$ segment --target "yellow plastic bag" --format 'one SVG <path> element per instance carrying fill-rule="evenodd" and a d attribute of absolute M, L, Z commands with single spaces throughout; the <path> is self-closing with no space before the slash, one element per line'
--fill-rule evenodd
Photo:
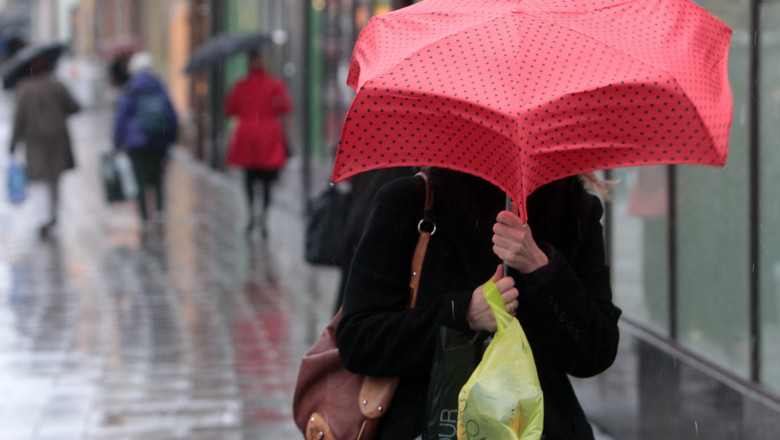
<path fill-rule="evenodd" d="M 485 352 L 483 358 L 459 393 L 457 434 L 459 440 L 538 440 L 541 436 L 543 428 L 543 397 L 531 349 L 518 320 L 508 314 L 500 294 L 494 283 L 490 281 L 483 287 L 483 292 L 494 314 L 497 324 L 497 331 Z"/>

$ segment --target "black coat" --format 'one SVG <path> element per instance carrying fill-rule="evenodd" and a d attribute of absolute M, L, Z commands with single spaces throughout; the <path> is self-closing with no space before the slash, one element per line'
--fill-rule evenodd
<path fill-rule="evenodd" d="M 422 218 L 424 202 L 424 183 L 418 176 L 397 180 L 383 187 L 376 198 L 366 230 L 358 246 L 346 286 L 343 315 L 337 333 L 337 343 L 346 368 L 361 374 L 402 377 L 401 383 L 380 428 L 379 439 L 411 440 L 423 431 L 425 396 L 428 385 L 436 335 L 441 324 L 462 331 L 469 331 L 466 312 L 472 291 L 491 277 L 500 261 L 492 252 L 492 226 L 503 203 L 503 194 L 497 191 L 488 198 L 482 194 L 460 195 L 456 185 L 430 183 L 436 195 L 431 214 L 438 228 L 430 243 L 423 266 L 417 308 L 406 310 L 411 256 L 417 241 L 417 223 Z M 612 304 L 609 271 L 605 261 L 602 226 L 599 221 L 604 211 L 598 198 L 585 192 L 575 176 L 538 189 L 528 200 L 529 224 L 536 240 L 549 257 L 550 264 L 527 276 L 511 270 L 520 294 L 517 315 L 532 347 L 544 396 L 545 410 L 544 439 L 593 439 L 592 431 L 571 387 L 567 374 L 582 377 L 597 375 L 611 365 L 616 355 L 619 336 L 617 322 L 621 312 Z"/>

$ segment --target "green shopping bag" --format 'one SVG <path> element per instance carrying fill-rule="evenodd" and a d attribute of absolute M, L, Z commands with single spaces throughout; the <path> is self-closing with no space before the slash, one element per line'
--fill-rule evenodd
<path fill-rule="evenodd" d="M 457 431 L 458 399 L 460 391 L 481 359 L 489 332 L 482 331 L 475 334 L 471 333 L 463 333 L 445 326 L 441 326 L 437 338 L 426 401 L 425 419 L 426 425 L 422 439 L 429 440 L 456 439 Z"/>
<path fill-rule="evenodd" d="M 483 288 L 483 292 L 494 314 L 497 324 L 497 330 L 481 361 L 461 390 L 458 403 L 458 440 L 538 440 L 541 436 L 543 428 L 543 396 L 530 346 L 518 320 L 507 313 L 500 293 L 493 282 L 489 281 Z"/>
<path fill-rule="evenodd" d="M 120 172 L 116 162 L 116 156 L 108 151 L 101 154 L 100 170 L 101 180 L 103 184 L 106 201 L 110 203 L 124 201 L 126 198 L 122 188 L 122 184 L 120 176 Z"/>

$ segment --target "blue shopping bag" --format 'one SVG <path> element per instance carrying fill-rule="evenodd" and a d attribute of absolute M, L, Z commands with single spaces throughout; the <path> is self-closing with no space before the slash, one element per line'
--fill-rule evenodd
<path fill-rule="evenodd" d="M 14 204 L 20 204 L 24 202 L 26 198 L 26 191 L 27 181 L 25 169 L 23 165 L 13 159 L 9 164 L 7 170 L 7 180 L 8 200 Z"/>

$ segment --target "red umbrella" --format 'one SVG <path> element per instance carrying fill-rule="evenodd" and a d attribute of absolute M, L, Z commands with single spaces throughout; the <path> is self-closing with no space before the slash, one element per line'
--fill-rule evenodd
<path fill-rule="evenodd" d="M 361 33 L 354 49 L 348 82 L 357 92 L 342 129 L 333 175 L 334 182 L 366 170 L 392 166 L 421 165 L 440 166 L 471 173 L 492 182 L 517 201 L 525 221 L 525 198 L 540 185 L 570 175 L 608 168 L 649 164 L 700 164 L 718 166 L 725 165 L 733 107 L 726 66 L 731 29 L 700 6 L 686 0 L 429 0 L 371 19 Z"/>

